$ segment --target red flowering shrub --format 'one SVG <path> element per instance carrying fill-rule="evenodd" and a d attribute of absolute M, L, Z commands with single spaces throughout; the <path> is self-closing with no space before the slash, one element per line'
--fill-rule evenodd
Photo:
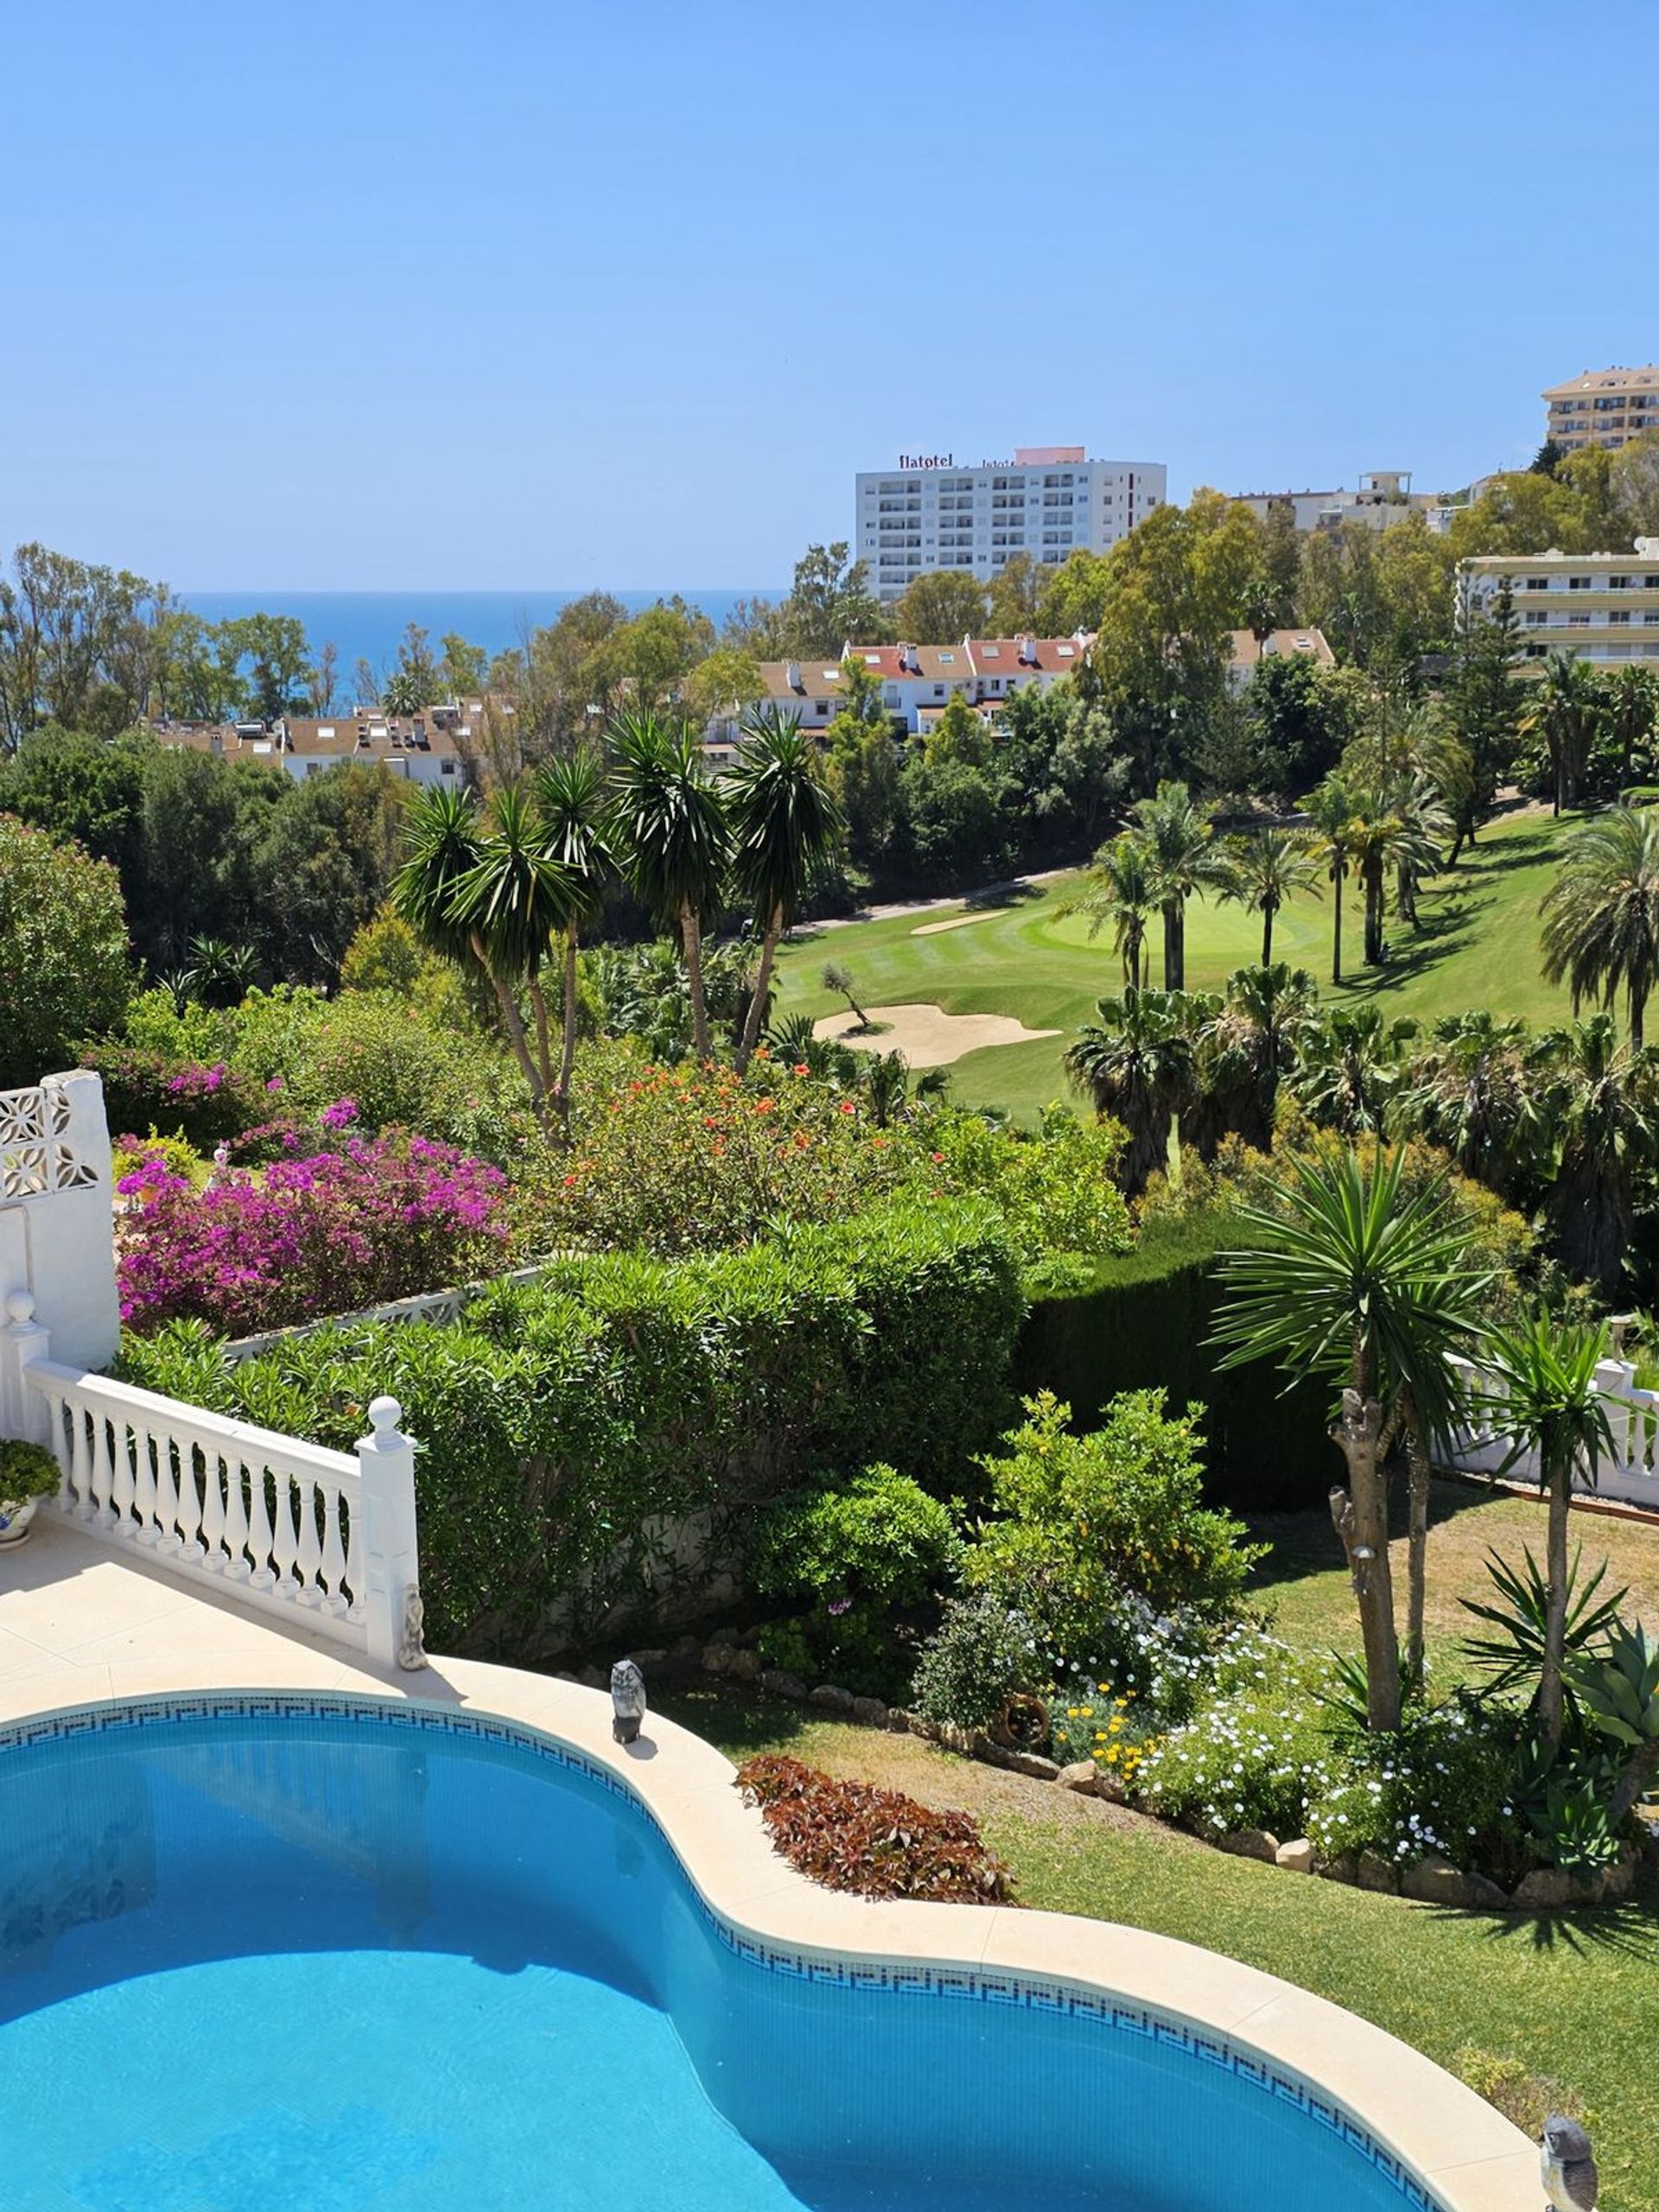
<path fill-rule="evenodd" d="M 197 1317 L 230 1335 L 244 1334 L 379 1304 L 480 1274 L 499 1264 L 508 1234 L 505 1214 L 505 1179 L 499 1171 L 449 1147 L 395 1131 L 373 1141 L 348 1140 L 339 1148 L 277 1159 L 257 1176 L 235 1167 L 219 1170 L 206 1190 L 198 1190 L 157 1154 L 149 1155 L 117 1186 L 134 1205 L 119 1224 L 118 1272 L 124 1319 L 145 1334 L 175 1317 Z"/>
<path fill-rule="evenodd" d="M 740 1768 L 734 1781 L 748 1802 L 760 1806 L 774 1846 L 798 1870 L 827 1886 L 872 1897 L 989 1904 L 1013 1903 L 1013 1872 L 985 1847 L 973 1816 L 963 1811 L 935 1811 L 903 1794 L 828 1777 L 785 1755 L 767 1754 L 752 1758 Z"/>

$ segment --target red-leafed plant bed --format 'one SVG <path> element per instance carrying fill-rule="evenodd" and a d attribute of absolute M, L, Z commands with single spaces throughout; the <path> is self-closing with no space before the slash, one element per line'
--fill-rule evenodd
<path fill-rule="evenodd" d="M 825 1885 L 872 1897 L 992 1904 L 1013 1903 L 1012 1871 L 985 1847 L 974 1818 L 962 1811 L 934 1811 L 905 1795 L 861 1783 L 833 1779 L 785 1755 L 771 1754 L 753 1757 L 740 1768 L 735 1782 L 748 1801 L 760 1808 L 775 1847 L 798 1871 Z"/>

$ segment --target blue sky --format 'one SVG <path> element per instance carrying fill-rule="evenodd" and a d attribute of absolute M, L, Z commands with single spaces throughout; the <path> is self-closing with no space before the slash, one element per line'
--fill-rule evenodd
<path fill-rule="evenodd" d="M 566 0 L 250 0 L 58 1 L 8 11 L 5 71 L 7 338 L 0 347 L 0 543 L 31 537 L 199 588 L 761 585 L 782 581 L 805 542 L 849 534 L 852 473 L 914 449 L 999 454 L 1019 443 L 1084 441 L 1096 454 L 1168 461 L 1172 491 L 1351 483 L 1360 469 L 1407 466 L 1430 488 L 1529 458 L 1541 435 L 1540 388 L 1583 368 L 1659 357 L 1659 290 L 1651 276 L 1656 58 L 1641 9 L 1563 61 L 1560 6 L 1382 0 L 1005 1 L 577 6 Z"/>

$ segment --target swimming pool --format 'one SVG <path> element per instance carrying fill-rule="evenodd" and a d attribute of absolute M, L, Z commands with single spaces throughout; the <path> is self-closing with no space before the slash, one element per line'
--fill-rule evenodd
<path fill-rule="evenodd" d="M 797 1955 L 746 1939 L 709 1911 L 636 1796 L 582 1754 L 511 1727 L 447 1712 L 353 1700 L 230 1697 L 68 1715 L 0 1744 L 0 2078 L 7 2085 L 6 2212 L 1397 2212 L 1433 2202 L 1351 2121 L 1243 2050 L 1135 2006 L 1023 1975 Z"/>

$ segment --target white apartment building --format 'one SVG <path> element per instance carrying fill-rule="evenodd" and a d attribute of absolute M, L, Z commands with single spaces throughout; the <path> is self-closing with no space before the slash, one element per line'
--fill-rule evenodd
<path fill-rule="evenodd" d="M 1553 653 L 1563 651 L 1606 669 L 1631 664 L 1659 669 L 1659 537 L 1638 538 L 1633 554 L 1489 556 L 1465 560 L 1459 569 L 1459 587 L 1474 612 L 1486 612 L 1502 582 L 1510 582 L 1526 660 L 1544 661 Z"/>
<path fill-rule="evenodd" d="M 1118 541 L 1166 498 L 1166 469 L 1163 464 L 1089 460 L 1082 446 L 1017 448 L 1013 459 L 958 467 L 953 454 L 901 454 L 895 469 L 859 473 L 856 480 L 854 544 L 882 602 L 893 601 L 919 575 L 937 569 L 960 569 L 988 582 L 1017 554 L 1045 564 L 1058 564 L 1077 547 L 1099 553 Z"/>
<path fill-rule="evenodd" d="M 1548 405 L 1546 437 L 1570 453 L 1592 444 L 1615 450 L 1647 432 L 1659 430 L 1659 365 L 1589 371 L 1541 394 Z"/>
<path fill-rule="evenodd" d="M 1419 511 L 1432 517 L 1440 505 L 1438 495 L 1413 493 L 1410 471 L 1372 471 L 1361 475 L 1356 490 L 1264 492 L 1238 496 L 1236 503 L 1246 505 L 1264 523 L 1274 507 L 1289 507 L 1297 530 L 1303 532 L 1335 529 L 1347 521 L 1381 531 Z"/>

